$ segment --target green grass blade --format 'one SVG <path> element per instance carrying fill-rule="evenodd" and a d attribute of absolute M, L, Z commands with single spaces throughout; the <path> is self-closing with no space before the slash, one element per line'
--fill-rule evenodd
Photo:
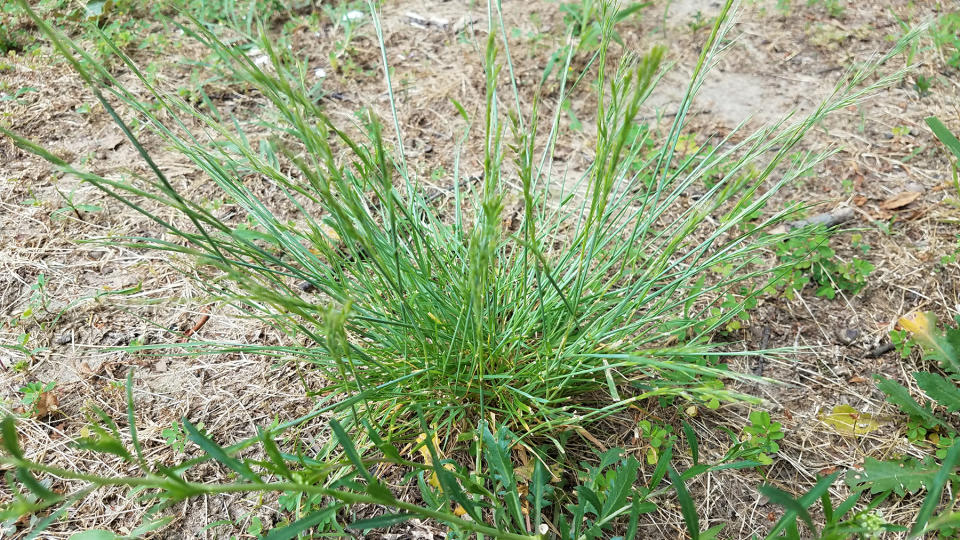
<path fill-rule="evenodd" d="M 805 523 L 810 517 L 807 509 L 825 493 L 841 473 L 838 471 L 828 476 L 822 477 L 812 489 L 797 499 L 793 499 L 789 494 L 772 486 L 760 486 L 761 493 L 768 497 L 767 492 L 774 496 L 770 500 L 785 507 L 786 511 L 770 532 L 767 538 L 773 538 L 786 528 L 789 536 L 799 537 L 796 521 L 799 515 Z M 808 524 L 812 535 L 817 531 L 812 527 L 812 518 Z M 806 513 L 806 518 L 801 517 Z"/>
<path fill-rule="evenodd" d="M 332 518 L 335 514 L 343 505 L 339 504 L 335 504 L 314 512 L 290 524 L 283 527 L 273 529 L 264 536 L 264 540 L 287 540 L 298 537 L 298 535 L 319 524 Z"/>
<path fill-rule="evenodd" d="M 19 443 L 16 428 L 16 423 L 15 418 L 11 415 L 6 415 L 0 424 L 0 433 L 2 433 L 2 444 L 7 453 L 17 459 L 24 459 L 24 455 Z"/>
<path fill-rule="evenodd" d="M 133 445 L 138 462 L 140 466 L 144 471 L 148 471 L 148 465 L 143 455 L 142 448 L 139 442 L 136 425 L 136 420 L 134 408 L 133 391 L 133 378 L 134 370 L 131 368 L 128 373 L 126 380 L 127 416 L 131 438 L 131 444 Z"/>
<path fill-rule="evenodd" d="M 372 529 L 377 529 L 386 528 L 398 524 L 403 523 L 416 516 L 410 513 L 390 513 L 381 515 L 376 517 L 358 520 L 351 523 L 348 528 L 363 531 L 368 531 Z"/>
<path fill-rule="evenodd" d="M 683 420 L 682 425 L 682 429 L 687 442 L 690 447 L 692 460 L 695 467 L 699 462 L 699 449 L 698 440 L 694 431 L 690 424 Z"/>
<path fill-rule="evenodd" d="M 668 470 L 671 482 L 677 496 L 684 522 L 692 540 L 698 540 L 700 535 L 699 523 L 699 519 L 695 504 L 692 498 L 686 488 L 682 479 L 672 466 L 668 466 Z"/>
<path fill-rule="evenodd" d="M 811 517 L 805 506 L 795 499 L 788 493 L 774 486 L 768 485 L 761 485 L 757 489 L 763 495 L 773 503 L 781 506 L 788 511 L 788 515 L 794 515 L 800 518 L 809 528 L 812 533 L 817 534 Z"/>
<path fill-rule="evenodd" d="M 244 463 L 228 455 L 223 448 L 201 433 L 185 416 L 181 421 L 188 436 L 188 438 L 200 447 L 205 452 L 215 460 L 225 465 L 240 475 L 241 477 L 250 482 L 260 483 L 261 479 Z"/>
<path fill-rule="evenodd" d="M 960 160 L 960 140 L 936 117 L 931 116 L 926 118 L 925 121 L 930 128 L 940 141 Z"/>

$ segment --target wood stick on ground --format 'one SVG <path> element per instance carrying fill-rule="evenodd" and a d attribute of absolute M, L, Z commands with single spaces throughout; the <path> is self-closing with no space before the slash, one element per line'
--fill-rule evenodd
<path fill-rule="evenodd" d="M 854 215 L 853 209 L 849 207 L 840 207 L 828 212 L 822 213 L 803 219 L 787 223 L 788 230 L 791 230 L 811 225 L 822 225 L 828 228 L 836 226 L 852 219 Z"/>
<path fill-rule="evenodd" d="M 186 331 L 183 335 L 180 341 L 181 343 L 186 342 L 189 338 L 191 336 L 200 330 L 208 321 L 210 317 L 209 313 L 204 313 L 194 326 Z M 207 311 L 210 307 L 203 307 L 203 312 Z"/>

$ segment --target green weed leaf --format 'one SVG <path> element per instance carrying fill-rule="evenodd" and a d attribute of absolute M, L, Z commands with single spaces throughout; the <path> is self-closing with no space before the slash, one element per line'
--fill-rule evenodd
<path fill-rule="evenodd" d="M 69 540 L 116 540 L 118 537 L 113 532 L 105 530 L 89 530 L 73 534 L 69 538 Z"/>
<path fill-rule="evenodd" d="M 873 376 L 877 382 L 877 387 L 887 396 L 887 400 L 891 403 L 898 406 L 902 411 L 910 416 L 921 420 L 925 425 L 930 427 L 939 425 L 949 429 L 950 426 L 935 416 L 929 406 L 921 406 L 911 397 L 908 389 L 893 380 L 887 379 L 879 375 Z"/>
<path fill-rule="evenodd" d="M 283 477 L 288 479 L 292 478 L 292 474 L 287 465 L 269 430 L 265 430 L 258 427 L 258 436 L 265 452 L 273 465 L 275 473 Z"/>
<path fill-rule="evenodd" d="M 91 436 L 78 439 L 73 445 L 75 448 L 99 452 L 109 453 L 120 457 L 128 461 L 132 459 L 132 457 L 122 442 L 117 438 L 106 432 L 100 431 Z"/>
<path fill-rule="evenodd" d="M 416 516 L 409 513 L 394 513 L 390 514 L 386 514 L 375 517 L 355 521 L 350 524 L 350 528 L 364 531 L 374 529 L 386 528 L 406 521 Z"/>
<path fill-rule="evenodd" d="M 960 411 L 960 388 L 955 381 L 946 378 L 938 374 L 927 372 L 918 372 L 913 374 L 913 376 L 919 386 L 927 395 L 950 413 Z"/>
<path fill-rule="evenodd" d="M 914 493 L 931 482 L 937 472 L 931 463 L 923 463 L 910 460 L 901 462 L 891 461 L 882 461 L 867 457 L 862 471 L 848 471 L 845 478 L 847 485 L 854 489 L 862 491 L 868 489 L 872 494 L 876 494 L 891 491 L 900 496 L 910 493 Z"/>
<path fill-rule="evenodd" d="M 44 501 L 50 501 L 59 499 L 61 497 L 44 486 L 38 481 L 28 469 L 19 466 L 16 470 L 16 476 L 31 492 Z"/>
<path fill-rule="evenodd" d="M 491 469 L 493 474 L 498 478 L 503 488 L 504 501 L 517 527 L 522 531 L 525 527 L 524 520 L 522 516 L 519 494 L 517 489 L 516 478 L 509 454 L 509 449 L 507 441 L 507 431 L 501 427 L 495 439 L 485 422 L 482 428 L 482 436 L 484 443 L 484 454 L 488 465 Z"/>
<path fill-rule="evenodd" d="M 347 457 L 354 466 L 357 472 L 360 474 L 369 482 L 374 480 L 372 476 L 365 466 L 351 438 L 339 422 L 335 419 L 331 419 L 330 424 L 335 436 Z"/>
<path fill-rule="evenodd" d="M 602 518 L 610 515 L 616 510 L 626 505 L 626 501 L 631 492 L 633 486 L 637 480 L 637 472 L 641 464 L 634 457 L 630 456 L 625 461 L 623 465 L 617 469 L 613 484 L 608 490 L 600 515 Z"/>
<path fill-rule="evenodd" d="M 955 469 L 960 462 L 960 439 L 957 439 L 950 448 L 938 471 L 928 486 L 928 493 L 914 523 L 910 531 L 911 537 L 919 536 L 926 526 L 940 500 L 943 489 L 950 477 L 956 478 Z"/>
<path fill-rule="evenodd" d="M 578 500 L 582 503 L 579 505 L 583 507 L 585 512 L 588 511 L 586 505 L 589 504 L 592 508 L 592 512 L 599 517 L 602 505 L 598 496 L 592 489 L 585 485 L 578 485 L 575 490 L 578 495 Z"/>
<path fill-rule="evenodd" d="M 541 523 L 541 516 L 545 501 L 545 493 L 548 486 L 549 478 L 549 474 L 546 467 L 539 459 L 536 459 L 533 472 L 529 486 L 529 491 L 532 497 L 532 522 L 536 528 Z"/>

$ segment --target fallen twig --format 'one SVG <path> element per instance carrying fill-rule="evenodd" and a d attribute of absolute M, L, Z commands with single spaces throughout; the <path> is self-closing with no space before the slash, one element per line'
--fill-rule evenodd
<path fill-rule="evenodd" d="M 796 229 L 811 225 L 822 225 L 828 228 L 836 226 L 852 219 L 854 215 L 853 209 L 849 207 L 841 207 L 828 212 L 822 213 L 803 219 L 786 223 L 789 230 Z"/>
<path fill-rule="evenodd" d="M 191 336 L 200 330 L 208 321 L 210 317 L 209 313 L 204 313 L 194 326 L 186 331 L 183 335 L 179 342 L 182 343 L 186 342 L 189 338 Z M 208 307 L 204 307 L 203 310 L 204 312 L 208 310 Z"/>

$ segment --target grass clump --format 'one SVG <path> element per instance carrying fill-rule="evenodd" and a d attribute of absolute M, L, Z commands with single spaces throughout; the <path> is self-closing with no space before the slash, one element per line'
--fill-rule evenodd
<path fill-rule="evenodd" d="M 202 351 L 235 348 L 306 360 L 324 373 L 329 383 L 317 393 L 360 396 L 343 410 L 375 420 L 389 432 L 409 427 L 409 406 L 420 406 L 430 426 L 447 426 L 451 434 L 484 418 L 530 437 L 576 428 L 650 397 L 690 400 L 716 406 L 721 401 L 747 398 L 724 389 L 721 379 L 740 376 L 726 369 L 710 336 L 741 313 L 743 302 L 717 310 L 714 302 L 729 290 L 749 300 L 774 280 L 759 263 L 764 250 L 802 232 L 761 234 L 793 215 L 795 207 L 756 218 L 776 191 L 813 167 L 824 154 L 790 159 L 803 135 L 830 113 L 894 78 L 882 78 L 864 87 L 876 66 L 853 72 L 809 118 L 714 142 L 681 159 L 675 153 L 692 99 L 726 37 L 725 15 L 717 20 L 671 128 L 650 151 L 649 131 L 638 137 L 634 121 L 662 71 L 663 49 L 621 59 L 614 70 L 608 48 L 613 35 L 614 7 L 605 5 L 596 55 L 597 128 L 594 165 L 574 182 L 558 181 L 550 157 L 560 131 L 559 110 L 548 121 L 538 115 L 543 100 L 536 98 L 533 112 L 500 113 L 498 91 L 518 92 L 513 75 L 501 73 L 497 7 L 491 5 L 485 55 L 487 102 L 481 125 L 484 140 L 483 175 L 479 188 L 461 188 L 459 171 L 455 171 L 452 219 L 443 219 L 407 166 L 401 144 L 392 152 L 377 115 L 365 110 L 358 126 L 341 129 L 308 97 L 302 69 L 264 38 L 257 45 L 271 61 L 263 68 L 199 24 L 183 29 L 212 50 L 237 79 L 252 87 L 270 102 L 269 136 L 251 142 L 241 121 L 230 126 L 151 86 L 132 62 L 116 50 L 149 92 L 149 106 L 85 52 L 35 19 L 87 82 L 153 170 L 156 179 L 127 182 L 81 171 L 9 131 L 14 142 L 93 184 L 165 228 L 166 237 L 129 240 L 140 246 L 189 256 L 211 294 L 283 329 L 297 345 L 278 347 L 217 343 L 192 345 Z M 166 139 L 171 148 L 205 172 L 245 214 L 244 224 L 224 221 L 172 186 L 104 93 Z M 502 215 L 509 177 L 518 180 L 524 211 L 518 228 L 506 227 Z M 254 186 L 268 186 L 285 195 L 293 218 L 265 205 Z M 177 209 L 191 224 L 185 227 L 147 209 L 145 200 Z M 705 195 L 685 206 L 683 193 L 720 169 Z M 716 279 L 715 268 L 724 268 L 724 280 Z"/>
<path fill-rule="evenodd" d="M 182 29 L 212 50 L 227 71 L 270 103 L 260 121 L 226 123 L 155 87 L 119 49 L 113 49 L 146 91 L 146 99 L 80 48 L 54 31 L 20 2 L 76 69 L 152 170 L 154 178 L 115 179 L 82 171 L 14 132 L 0 128 L 17 144 L 97 187 L 162 227 L 163 235 L 124 241 L 190 261 L 211 296 L 283 330 L 290 339 L 282 346 L 221 342 L 142 346 L 138 350 L 185 348 L 188 354 L 235 350 L 306 362 L 327 377 L 314 411 L 225 448 L 188 421 L 164 434 L 179 445 L 188 439 L 205 453 L 173 468 L 147 463 L 137 438 L 130 377 L 127 381 L 129 438 L 100 410 L 81 449 L 113 454 L 143 472 L 139 477 L 99 477 L 33 462 L 21 451 L 12 419 L 2 424 L 6 458 L 34 500 L 19 496 L 8 515 L 21 515 L 86 496 L 91 488 L 60 498 L 32 476 L 36 473 L 102 485 L 132 486 L 163 505 L 202 494 L 283 492 L 315 500 L 281 530 L 291 536 L 315 527 L 340 533 L 384 527 L 415 516 L 441 520 L 460 532 L 506 537 L 544 535 L 547 518 L 561 537 L 602 537 L 619 518 L 629 538 L 641 514 L 652 511 L 668 476 L 692 534 L 700 530 L 685 482 L 713 468 L 754 467 L 757 456 L 778 451 L 779 428 L 761 415 L 751 418 L 751 432 L 717 465 L 700 464 L 693 430 L 684 426 L 694 465 L 683 473 L 672 470 L 672 434 L 650 423 L 645 429 L 661 443 L 645 457 L 654 470 L 648 486 L 634 486 L 639 461 L 616 450 L 604 454 L 577 486 L 574 506 L 553 480 L 545 456 L 563 454 L 563 435 L 652 397 L 713 405 L 748 398 L 724 388 L 724 379 L 742 377 L 721 363 L 728 352 L 710 341 L 790 270 L 764 264 L 783 243 L 805 236 L 807 231 L 772 232 L 800 208 L 765 211 L 777 190 L 809 172 L 826 154 L 796 153 L 798 143 L 826 116 L 899 77 L 875 77 L 877 65 L 901 51 L 902 44 L 878 62 L 852 72 L 811 116 L 749 133 L 740 130 L 686 152 L 678 152 L 693 97 L 727 39 L 729 1 L 714 26 L 672 123 L 663 135 L 637 128 L 638 114 L 663 72 L 663 49 L 614 61 L 610 48 L 617 10 L 604 3 L 597 20 L 599 41 L 590 63 L 598 103 L 593 165 L 576 179 L 563 178 L 552 166 L 565 103 L 579 86 L 566 81 L 572 50 L 567 55 L 555 103 L 537 91 L 532 112 L 521 108 L 497 4 L 488 6 L 489 31 L 484 50 L 486 101 L 482 118 L 462 117 L 482 133 L 483 173 L 475 188 L 455 169 L 449 206 L 432 201 L 407 163 L 395 108 L 395 148 L 374 112 L 362 111 L 355 126 L 337 126 L 309 95 L 303 68 L 263 37 L 254 44 L 269 61 L 252 60 L 200 23 Z M 239 220 L 221 218 L 191 194 L 178 191 L 154 162 L 127 116 L 161 136 L 170 149 L 194 163 L 243 212 Z M 279 451 L 278 436 L 325 413 L 333 413 L 334 459 L 306 459 Z M 426 507 L 398 500 L 371 470 L 383 462 L 408 467 Z M 210 484 L 184 481 L 184 472 L 213 458 L 236 473 L 236 483 Z M 378 504 L 398 511 L 344 527 L 337 517 L 356 504 Z M 510 453 L 519 444 L 537 453 L 523 494 Z M 473 440 L 473 469 L 442 456 L 459 440 Z M 519 198 L 524 210 L 516 226 L 504 222 L 504 205 L 510 195 Z M 424 464 L 400 456 L 396 441 L 411 442 Z M 283 208 L 267 207 L 264 188 L 287 198 Z M 238 456 L 253 445 L 263 452 L 254 459 Z M 507 114 L 499 109 L 511 96 L 518 106 Z M 376 32 L 383 42 L 376 9 L 370 9 Z M 707 190 L 695 199 L 685 195 L 693 186 Z"/>

